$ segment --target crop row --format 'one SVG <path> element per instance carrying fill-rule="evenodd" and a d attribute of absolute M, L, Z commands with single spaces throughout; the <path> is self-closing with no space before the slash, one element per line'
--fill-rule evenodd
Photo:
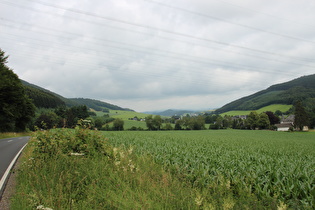
<path fill-rule="evenodd" d="M 105 133 L 113 145 L 124 145 L 128 148 L 131 144 L 138 154 L 151 154 L 157 163 L 161 164 L 174 173 L 182 175 L 186 180 L 190 181 L 193 186 L 204 188 L 208 187 L 215 183 L 227 185 L 232 190 L 237 192 L 237 189 L 243 189 L 260 197 L 268 197 L 275 198 L 280 202 L 284 202 L 293 207 L 299 207 L 304 206 L 311 207 L 315 207 L 315 175 L 314 171 L 315 167 L 315 137 L 314 133 L 285 133 L 265 131 L 248 131 L 227 130 L 223 131 L 195 131 L 163 132 L 127 132 Z"/>

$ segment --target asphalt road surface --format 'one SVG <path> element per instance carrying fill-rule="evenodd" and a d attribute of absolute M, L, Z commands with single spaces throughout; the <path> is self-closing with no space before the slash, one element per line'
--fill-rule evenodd
<path fill-rule="evenodd" d="M 7 169 L 10 164 L 17 154 L 26 143 L 28 142 L 29 138 L 30 137 L 18 137 L 14 138 L 0 139 L 0 179 L 1 181 L 4 177 L 3 176 Z M 4 189 L 0 189 L 1 192 Z M 0 188 L 2 187 L 1 185 Z"/>

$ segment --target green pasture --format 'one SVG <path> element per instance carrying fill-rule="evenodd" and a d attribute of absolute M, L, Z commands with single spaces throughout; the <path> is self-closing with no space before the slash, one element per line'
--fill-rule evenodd
<path fill-rule="evenodd" d="M 249 112 L 256 111 L 258 113 L 267 112 L 265 111 L 270 111 L 274 112 L 278 110 L 282 112 L 285 112 L 289 110 L 292 106 L 292 105 L 274 104 L 275 105 L 271 105 L 263 107 L 257 110 L 238 110 L 226 112 L 221 114 L 222 115 L 224 116 L 225 115 L 233 116 L 238 115 L 248 115 L 251 113 Z"/>
<path fill-rule="evenodd" d="M 148 114 L 140 113 L 131 111 L 127 111 L 115 110 L 110 110 L 110 113 L 109 113 L 111 117 L 118 118 L 125 120 L 129 120 L 127 119 L 132 118 L 136 116 L 139 118 L 144 118 L 150 114 Z"/>

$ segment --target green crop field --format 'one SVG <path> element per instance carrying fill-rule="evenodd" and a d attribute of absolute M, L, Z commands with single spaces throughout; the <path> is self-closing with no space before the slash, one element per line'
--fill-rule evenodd
<path fill-rule="evenodd" d="M 131 128 L 132 127 L 137 127 L 135 128 L 141 127 L 139 128 L 147 129 L 146 123 L 143 121 L 126 120 L 125 120 L 124 121 L 124 129 L 126 130 Z"/>
<path fill-rule="evenodd" d="M 273 104 L 275 105 L 271 105 L 260 108 L 262 109 L 254 110 L 238 110 L 226 112 L 221 114 L 221 115 L 225 116 L 224 115 L 236 116 L 234 115 L 249 115 L 251 111 L 256 111 L 258 113 L 267 112 L 265 111 L 270 111 L 274 112 L 278 110 L 282 112 L 285 112 L 289 110 L 292 106 L 293 105 L 287 105 L 277 104 Z"/>
<path fill-rule="evenodd" d="M 128 148 L 132 146 L 137 154 L 150 154 L 156 162 L 162 165 L 168 170 L 175 174 L 179 174 L 194 186 L 203 189 L 211 189 L 212 183 L 223 184 L 237 194 L 239 189 L 243 189 L 259 198 L 272 198 L 293 208 L 315 208 L 315 132 L 301 133 L 297 133 L 262 131 L 222 130 L 216 131 L 175 131 L 163 132 L 159 131 L 155 132 L 104 132 L 104 134 L 114 146 L 124 145 Z"/>

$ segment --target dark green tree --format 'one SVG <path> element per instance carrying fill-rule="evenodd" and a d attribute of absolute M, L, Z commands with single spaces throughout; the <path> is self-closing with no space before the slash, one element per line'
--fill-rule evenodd
<path fill-rule="evenodd" d="M 114 120 L 113 123 L 113 130 L 120 131 L 124 130 L 124 121 L 122 119 L 118 119 L 118 118 Z"/>
<path fill-rule="evenodd" d="M 163 126 L 163 130 L 173 130 L 173 128 L 171 124 L 170 123 L 166 123 L 164 127 Z"/>
<path fill-rule="evenodd" d="M 105 124 L 105 121 L 103 117 L 96 117 L 94 121 L 95 127 L 99 130 L 101 130 L 103 125 Z"/>
<path fill-rule="evenodd" d="M 58 125 L 60 121 L 60 116 L 59 118 L 55 112 L 47 112 L 49 113 L 44 113 L 42 114 L 36 119 L 35 124 L 38 128 L 45 129 L 50 129 L 58 126 Z"/>
<path fill-rule="evenodd" d="M 148 130 L 160 130 L 162 123 L 162 119 L 160 115 L 157 115 L 153 117 L 154 116 L 150 115 L 146 117 L 145 120 Z"/>
<path fill-rule="evenodd" d="M 274 114 L 273 112 L 269 111 L 267 111 L 266 114 L 267 114 L 271 125 L 274 125 L 280 123 L 280 121 L 279 117 Z"/>
<path fill-rule="evenodd" d="M 314 129 L 315 127 L 315 106 L 310 112 L 309 116 L 310 114 L 310 127 Z"/>
<path fill-rule="evenodd" d="M 268 129 L 270 126 L 270 121 L 268 115 L 265 113 L 261 113 L 259 116 L 259 118 L 257 122 L 257 127 L 258 125 L 259 129 Z"/>
<path fill-rule="evenodd" d="M 301 101 L 297 101 L 294 106 L 295 110 L 294 112 L 295 116 L 294 121 L 294 126 L 298 129 L 302 131 L 303 130 L 303 126 L 308 126 L 309 124 L 309 119 L 304 107 Z"/>
<path fill-rule="evenodd" d="M 160 115 L 156 115 L 155 117 L 154 115 L 153 121 L 153 125 L 154 123 L 155 130 L 160 130 L 162 123 L 162 119 Z"/>
<path fill-rule="evenodd" d="M 255 130 L 258 126 L 259 115 L 256 113 L 258 112 L 252 111 L 248 116 L 246 120 L 246 121 L 248 128 Z"/>
<path fill-rule="evenodd" d="M 5 56 L 5 52 L 0 49 L 0 103 L 0 132 L 15 131 L 21 131 L 25 130 L 27 125 L 31 120 L 34 116 L 35 112 L 35 107 L 32 102 L 25 93 L 25 90 L 21 82 L 16 74 L 6 65 L 8 57 L 9 56 Z"/>
<path fill-rule="evenodd" d="M 183 120 L 179 119 L 177 120 L 176 120 L 175 124 L 175 128 L 173 129 L 178 130 L 182 130 Z"/>
<path fill-rule="evenodd" d="M 147 115 L 149 116 L 145 117 L 146 127 L 147 125 L 148 130 L 154 130 L 153 120 L 153 116 L 151 115 Z"/>
<path fill-rule="evenodd" d="M 233 121 L 231 116 L 225 115 L 223 119 L 222 124 L 223 128 L 226 128 L 224 129 L 232 127 L 232 125 Z"/>

